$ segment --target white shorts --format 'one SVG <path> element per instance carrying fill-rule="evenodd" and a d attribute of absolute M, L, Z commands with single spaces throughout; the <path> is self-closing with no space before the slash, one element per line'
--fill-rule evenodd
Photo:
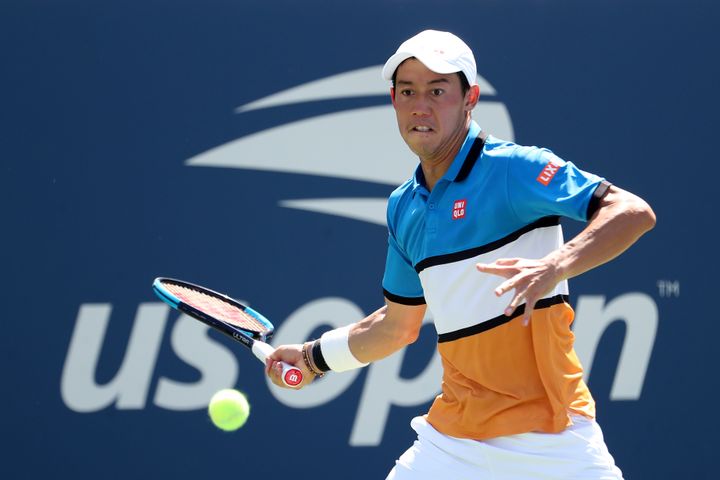
<path fill-rule="evenodd" d="M 386 480 L 478 480 L 485 479 L 498 480 L 565 479 L 622 480 L 622 473 L 615 463 L 604 442 L 602 432 L 596 421 L 580 416 L 572 416 L 574 424 L 558 434 L 538 433 L 528 433 L 494 438 L 482 441 L 454 438 L 438 432 L 422 417 L 415 417 L 410 424 L 418 435 L 417 440 L 398 460 Z"/>

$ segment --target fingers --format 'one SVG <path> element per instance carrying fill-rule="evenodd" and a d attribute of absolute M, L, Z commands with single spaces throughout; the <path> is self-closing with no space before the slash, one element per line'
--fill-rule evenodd
<path fill-rule="evenodd" d="M 503 295 L 509 291 L 515 288 L 515 284 L 514 277 L 507 280 L 498 286 L 494 291 L 495 295 L 499 297 Z"/>
<path fill-rule="evenodd" d="M 267 358 L 265 364 L 265 372 L 274 384 L 280 387 L 298 389 L 312 382 L 312 376 L 307 369 L 302 359 L 302 345 L 284 345 L 279 347 L 271 354 Z M 289 387 L 283 381 L 283 362 L 296 367 L 300 369 L 303 375 L 303 380 L 300 385 Z"/>
<path fill-rule="evenodd" d="M 515 289 L 515 294 L 510 302 L 503 312 L 505 316 L 510 317 L 512 316 L 519 306 L 525 303 L 525 308 L 523 314 L 523 325 L 528 326 L 537 299 L 529 293 L 529 289 L 520 287 L 520 282 L 514 277 L 507 280 L 497 287 L 494 291 L 495 295 L 499 297 L 512 290 Z"/>
<path fill-rule="evenodd" d="M 490 263 L 481 263 L 475 264 L 480 269 L 498 269 L 498 267 L 502 267 L 517 266 L 521 259 L 517 258 L 511 258 L 507 259 L 498 259 Z"/>
<path fill-rule="evenodd" d="M 484 273 L 493 274 L 509 278 L 515 275 L 519 272 L 517 265 L 520 259 L 514 258 L 509 259 L 499 259 L 489 264 L 481 263 L 476 264 L 476 269 Z"/>
<path fill-rule="evenodd" d="M 283 361 L 275 361 L 268 358 L 268 365 L 266 369 L 266 373 L 273 383 L 279 387 L 297 389 L 307 385 L 310 382 L 306 381 L 309 377 L 304 368 L 300 365 L 297 366 L 302 372 L 303 381 L 299 384 L 290 386 L 283 381 L 284 369 Z"/>
<path fill-rule="evenodd" d="M 528 326 L 531 319 L 532 313 L 534 309 L 536 301 L 531 301 L 533 302 L 526 302 L 525 309 L 523 316 L 522 321 L 523 326 Z"/>
<path fill-rule="evenodd" d="M 516 280 L 516 276 L 513 275 L 503 282 L 494 290 L 494 293 L 498 298 L 511 290 L 515 289 L 516 293 L 504 311 L 504 315 L 511 316 L 519 305 L 522 303 L 524 296 L 524 291 L 520 291 L 520 289 L 516 289 Z M 476 268 L 480 271 L 487 273 L 493 273 L 505 276 L 511 275 L 507 269 L 498 268 L 499 265 L 507 266 L 511 266 L 517 263 L 517 259 L 500 259 L 490 264 L 477 264 Z"/>
<path fill-rule="evenodd" d="M 278 361 L 274 360 L 269 356 L 266 360 L 265 374 L 269 377 L 273 384 L 280 386 L 282 387 L 277 366 L 280 365 Z"/>
<path fill-rule="evenodd" d="M 514 258 L 502 258 L 488 264 L 478 263 L 475 268 L 481 272 L 500 276 L 506 279 L 495 288 L 494 292 L 497 297 L 504 295 L 513 290 L 515 294 L 503 312 L 508 317 L 513 316 L 519 306 L 525 303 L 525 309 L 522 316 L 523 325 L 528 325 L 537 300 L 548 290 L 547 286 L 552 279 L 548 280 L 545 274 L 547 270 L 543 261 Z"/>
<path fill-rule="evenodd" d="M 504 311 L 504 315 L 509 317 L 510 316 L 514 313 L 518 306 L 523 302 L 523 298 L 521 294 L 516 294 L 508 305 L 505 309 Z"/>
<path fill-rule="evenodd" d="M 522 294 L 516 294 L 508 305 L 504 311 L 504 316 L 511 317 L 519 306 L 524 302 L 525 303 L 522 318 L 522 326 L 528 326 L 531 319 L 532 315 L 536 302 L 536 300 L 531 301 L 526 299 Z"/>

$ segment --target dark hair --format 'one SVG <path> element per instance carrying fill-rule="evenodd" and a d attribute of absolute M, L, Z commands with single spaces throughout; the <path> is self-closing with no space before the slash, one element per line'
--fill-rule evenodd
<path fill-rule="evenodd" d="M 466 76 L 461 72 L 456 72 L 461 84 L 461 89 L 463 96 L 467 93 L 470 88 L 470 85 L 468 81 Z M 396 82 L 397 71 L 397 67 L 393 74 L 392 79 L 392 85 L 394 89 Z M 414 56 L 409 58 L 415 58 Z"/>

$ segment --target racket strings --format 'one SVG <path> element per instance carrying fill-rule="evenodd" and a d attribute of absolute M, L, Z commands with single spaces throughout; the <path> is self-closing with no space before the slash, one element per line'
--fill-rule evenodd
<path fill-rule="evenodd" d="M 268 328 L 260 321 L 237 306 L 225 300 L 201 291 L 180 285 L 169 283 L 164 283 L 165 288 L 184 303 L 213 317 L 217 318 L 233 325 L 247 331 L 261 333 L 267 332 Z"/>

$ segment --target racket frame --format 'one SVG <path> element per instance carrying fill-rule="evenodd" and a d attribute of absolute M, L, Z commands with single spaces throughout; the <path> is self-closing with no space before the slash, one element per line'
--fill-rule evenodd
<path fill-rule="evenodd" d="M 227 336 L 249 348 L 258 359 L 264 363 L 268 357 L 274 350 L 266 341 L 274 332 L 274 326 L 266 317 L 255 310 L 226 295 L 196 284 L 177 279 L 166 277 L 157 277 L 153 283 L 153 290 L 158 297 L 173 308 L 186 314 L 219 331 Z M 195 290 L 226 302 L 236 307 L 260 322 L 268 330 L 264 332 L 255 332 L 246 330 L 217 318 L 180 300 L 165 287 L 164 282 Z M 283 367 L 282 380 L 288 387 L 297 387 L 302 381 L 302 372 L 296 367 L 281 361 Z"/>

